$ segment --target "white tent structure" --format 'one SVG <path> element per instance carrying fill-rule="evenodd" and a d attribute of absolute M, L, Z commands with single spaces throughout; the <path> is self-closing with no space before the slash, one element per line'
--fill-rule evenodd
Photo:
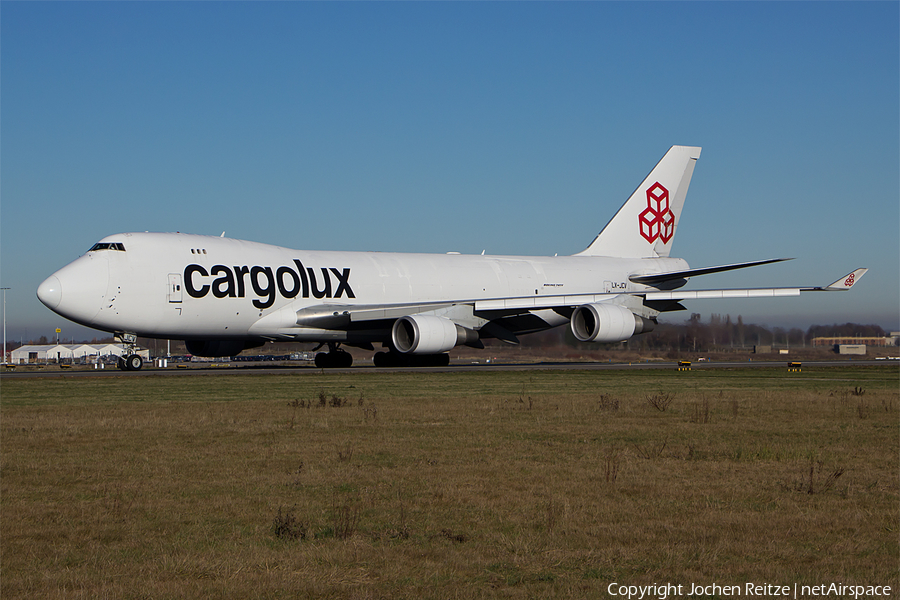
<path fill-rule="evenodd" d="M 14 364 L 22 364 L 44 362 L 48 362 L 51 349 L 55 347 L 54 345 L 25 345 L 11 351 L 11 362 Z"/>
<path fill-rule="evenodd" d="M 50 345 L 27 345 L 11 351 L 11 364 L 51 363 L 60 361 L 85 360 L 93 363 L 98 357 L 111 356 L 123 356 L 127 354 L 125 347 L 119 344 L 54 344 Z M 136 353 L 149 360 L 149 350 L 141 350 Z"/>

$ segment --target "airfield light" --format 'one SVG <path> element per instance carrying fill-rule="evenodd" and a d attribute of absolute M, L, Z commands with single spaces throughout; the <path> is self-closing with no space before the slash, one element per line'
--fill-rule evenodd
<path fill-rule="evenodd" d="M 6 291 L 12 288 L 6 287 L 1 288 L 3 292 L 3 359 L 2 364 L 5 366 L 7 363 L 7 355 L 6 332 L 6 316 L 5 312 L 6 304 Z"/>

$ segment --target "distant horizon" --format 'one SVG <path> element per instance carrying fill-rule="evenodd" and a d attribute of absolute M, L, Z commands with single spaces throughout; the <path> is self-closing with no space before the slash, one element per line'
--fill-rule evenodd
<path fill-rule="evenodd" d="M 829 327 L 850 324 L 861 326 L 879 326 L 888 336 L 893 332 L 900 332 L 900 327 L 885 327 L 878 323 L 860 323 L 849 321 L 842 321 L 830 323 L 812 323 L 804 327 L 793 325 L 773 325 L 743 320 L 744 325 L 760 327 L 770 331 L 777 329 L 788 331 L 799 328 L 806 336 L 810 328 L 817 326 Z M 113 334 L 95 330 L 72 323 L 68 330 L 81 330 L 83 334 L 67 334 L 67 328 L 63 326 L 58 327 L 62 330 L 59 344 L 83 343 L 90 344 L 94 339 L 101 340 L 107 338 L 113 338 Z M 37 342 L 42 336 L 46 337 L 49 343 L 56 343 L 55 327 L 47 334 L 42 333 L 34 337 L 22 336 L 15 336 L 11 334 L 12 329 L 7 323 L 7 344 L 18 343 L 25 345 Z M 697 311 L 680 312 L 686 317 L 684 319 L 678 320 L 671 317 L 660 318 L 660 323 L 676 325 L 682 325 L 688 321 L 692 312 L 696 313 Z M 733 323 L 737 323 L 739 315 L 730 315 L 726 313 L 709 313 L 701 316 L 701 324 L 709 324 L 712 315 L 719 315 L 723 320 L 730 316 Z M 307 342 L 293 342 L 289 340 L 276 340 L 280 343 L 295 343 L 299 345 Z M 184 341 L 177 338 L 168 338 L 174 341 Z M 569 325 L 563 325 L 559 328 L 566 329 Z M 156 338 L 164 341 L 167 338 Z"/>

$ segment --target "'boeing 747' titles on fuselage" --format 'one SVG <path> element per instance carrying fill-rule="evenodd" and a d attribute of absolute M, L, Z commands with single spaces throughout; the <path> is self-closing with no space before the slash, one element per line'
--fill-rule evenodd
<path fill-rule="evenodd" d="M 690 277 L 786 260 L 774 259 L 693 269 L 682 259 L 669 256 L 700 147 L 673 146 L 586 249 L 572 256 L 546 257 L 303 251 L 228 238 L 171 233 L 124 233 L 106 237 L 82 256 L 44 280 L 36 294 L 47 307 L 74 322 L 112 333 L 134 348 L 137 337 L 185 340 L 190 353 L 202 356 L 232 356 L 270 340 L 315 342 L 330 349 L 316 356 L 317 366 L 350 366 L 353 360 L 344 347 L 385 348 L 374 356 L 376 365 L 440 365 L 449 363 L 448 351 L 459 344 L 483 348 L 482 339 L 495 338 L 515 345 L 518 336 L 568 324 L 576 339 L 587 342 L 618 342 L 653 329 L 660 313 L 683 309 L 682 301 L 700 298 L 735 298 L 791 296 L 807 291 L 849 290 L 867 270 L 858 269 L 827 286 L 786 288 L 681 290 Z M 141 368 L 140 356 L 132 351 L 119 365 L 127 369 Z"/>

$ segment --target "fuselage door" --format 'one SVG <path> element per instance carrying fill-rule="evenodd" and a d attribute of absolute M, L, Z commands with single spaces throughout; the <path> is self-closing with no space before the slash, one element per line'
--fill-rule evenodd
<path fill-rule="evenodd" d="M 167 295 L 169 303 L 181 303 L 183 294 L 182 289 L 182 281 L 180 273 L 170 273 L 168 276 L 168 291 Z"/>

